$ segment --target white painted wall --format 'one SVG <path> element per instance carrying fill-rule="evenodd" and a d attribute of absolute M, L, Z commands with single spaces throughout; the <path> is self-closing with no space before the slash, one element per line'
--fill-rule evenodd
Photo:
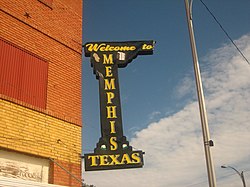
<path fill-rule="evenodd" d="M 0 176 L 9 178 L 13 178 L 26 180 L 43 183 L 48 183 L 49 177 L 49 161 L 50 160 L 41 158 L 29 156 L 24 154 L 13 152 L 2 150 L 0 150 Z"/>

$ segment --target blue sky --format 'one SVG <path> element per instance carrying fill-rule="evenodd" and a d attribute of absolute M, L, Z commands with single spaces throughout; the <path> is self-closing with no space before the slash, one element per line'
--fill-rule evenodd
<path fill-rule="evenodd" d="M 179 187 L 208 186 L 207 180 L 200 122 L 193 71 L 193 67 L 186 20 L 184 0 L 128 0 L 124 1 L 116 0 L 85 0 L 83 11 L 83 43 L 94 41 L 111 41 L 156 40 L 154 55 L 148 56 L 139 56 L 125 68 L 119 70 L 120 91 L 121 96 L 124 134 L 128 137 L 131 145 L 146 152 L 144 168 L 116 171 L 83 172 L 83 177 L 87 183 L 101 187 L 124 186 L 164 186 Z M 193 7 L 193 19 L 198 53 L 208 114 L 208 120 L 212 138 L 216 144 L 212 149 L 217 180 L 217 185 L 221 187 L 233 187 L 241 185 L 239 176 L 229 169 L 221 169 L 220 165 L 225 164 L 233 166 L 240 170 L 245 170 L 246 183 L 250 185 L 250 151 L 248 143 L 250 139 L 250 66 L 239 54 L 199 0 L 194 0 Z M 203 0 L 249 60 L 250 48 L 250 2 L 246 0 L 237 1 L 233 0 L 222 1 L 214 0 Z M 100 136 L 98 83 L 94 75 L 88 58 L 83 57 L 82 71 L 83 133 L 83 153 L 92 153 Z"/>

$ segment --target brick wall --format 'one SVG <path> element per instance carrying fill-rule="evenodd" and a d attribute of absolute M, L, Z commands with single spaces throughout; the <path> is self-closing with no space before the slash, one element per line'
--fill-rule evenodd
<path fill-rule="evenodd" d="M 50 158 L 54 159 L 80 179 L 81 177 L 81 160 L 80 156 L 81 152 L 81 127 L 72 124 L 62 120 L 41 113 L 5 100 L 0 99 L 0 143 L 0 147 L 28 154 L 39 156 L 45 158 Z M 59 168 L 56 164 L 52 163 L 53 168 L 57 168 L 50 176 L 56 184 L 60 184 L 72 186 L 77 186 L 69 184 L 77 184 L 78 182 L 65 172 Z"/>
<path fill-rule="evenodd" d="M 40 157 L 54 160 L 81 180 L 81 124 L 81 81 L 82 27 L 82 0 L 53 0 L 51 4 L 41 3 L 47 0 L 0 0 L 0 38 L 13 45 L 45 60 L 48 64 L 47 100 L 45 109 L 39 108 L 0 93 L 0 148 Z M 81 186 L 80 183 L 55 163 L 51 161 L 50 176 L 50 182 L 56 184 L 68 186 Z"/>
<path fill-rule="evenodd" d="M 0 14 L 0 36 L 6 40 L 46 60 L 49 64 L 48 81 L 47 104 L 46 112 L 63 119 L 81 126 L 81 49 L 82 51 L 81 42 L 81 15 L 77 14 L 72 7 L 62 4 L 62 2 L 54 0 L 52 5 L 52 9 L 48 7 L 36 0 L 13 1 L 7 0 L 1 0 L 0 5 L 1 9 Z M 27 18 L 24 13 L 28 13 L 31 17 Z M 78 0 L 79 4 L 78 8 L 81 7 L 81 1 Z"/>
<path fill-rule="evenodd" d="M 76 50 L 81 53 L 82 16 L 81 12 L 82 6 L 82 0 L 53 0 L 51 8 L 41 3 L 37 0 L 21 0 L 23 1 L 15 0 L 1 0 L 0 3 L 1 10 L 9 14 L 15 18 L 20 20 L 44 33 Z M 20 24 L 12 31 L 8 31 L 15 34 L 15 30 L 23 26 Z M 26 37 L 30 35 L 28 34 Z M 23 35 L 20 36 L 23 37 Z"/>
<path fill-rule="evenodd" d="M 0 99 L 0 117 L 0 125 L 1 129 L 0 134 L 0 138 L 1 146 L 4 147 L 26 153 L 31 153 L 39 156 L 52 158 L 75 163 L 79 163 L 79 155 L 81 152 L 81 127 L 72 124 L 62 120 L 53 117 L 48 115 L 41 114 L 40 112 L 34 111 L 24 107 L 8 101 Z"/>
<path fill-rule="evenodd" d="M 60 185 L 64 185 L 66 184 L 70 186 L 79 186 L 79 179 L 81 179 L 80 174 L 81 176 L 81 170 L 78 164 L 70 163 L 62 161 L 55 160 L 60 166 L 54 163 L 50 163 L 52 164 L 51 168 L 53 171 L 53 175 L 50 176 L 52 176 L 50 179 L 51 183 Z M 76 179 L 70 175 L 67 174 L 62 168 L 66 169 L 68 171 L 73 174 L 73 175 L 78 177 L 78 179 Z"/>

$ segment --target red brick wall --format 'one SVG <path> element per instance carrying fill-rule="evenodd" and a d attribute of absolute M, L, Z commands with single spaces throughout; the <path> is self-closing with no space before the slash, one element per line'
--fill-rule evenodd
<path fill-rule="evenodd" d="M 33 26 L 39 30 L 63 42 L 77 50 L 81 53 L 81 45 L 82 17 L 81 11 L 82 5 L 82 0 L 53 0 L 51 8 L 50 8 L 37 0 L 21 0 L 23 1 L 15 0 L 1 0 L 0 5 L 1 9 L 8 12 L 15 17 L 20 19 L 28 24 Z M 30 17 L 25 16 L 26 13 Z M 21 25 L 18 26 L 21 27 Z"/>
<path fill-rule="evenodd" d="M 81 11 L 82 7 L 82 0 L 53 0 L 51 7 L 49 7 L 37 0 L 0 0 L 0 37 L 18 46 L 35 54 L 49 62 L 48 79 L 47 106 L 46 110 L 39 110 L 45 113 L 73 123 L 81 126 L 81 56 L 82 48 L 81 44 L 82 19 Z"/>
<path fill-rule="evenodd" d="M 56 163 L 52 162 L 51 161 L 50 172 L 50 183 L 61 185 L 69 186 L 72 187 L 76 187 L 81 186 L 81 183 L 78 181 L 81 180 L 81 166 L 77 164 L 67 162 L 56 160 L 55 159 Z M 76 177 L 77 178 L 75 178 L 64 170 L 65 169 L 68 171 Z M 63 167 L 64 169 L 62 169 Z M 57 165 L 58 164 L 60 165 Z"/>
<path fill-rule="evenodd" d="M 0 137 L 3 138 L 0 142 L 0 148 L 3 147 L 12 150 L 40 156 L 44 158 L 52 158 L 78 178 L 81 179 L 81 161 L 79 157 L 68 151 L 62 150 L 63 146 L 56 141 L 61 139 L 67 145 L 72 145 L 72 139 L 77 139 L 73 145 L 77 145 L 76 149 L 80 154 L 81 143 L 81 84 L 82 26 L 82 0 L 53 0 L 51 5 L 47 5 L 41 2 L 47 0 L 0 0 L 0 37 L 13 44 L 19 48 L 34 54 L 48 63 L 48 72 L 47 101 L 45 110 L 0 93 L 0 106 L 6 108 L 0 112 L 3 112 L 4 120 L 0 119 Z M 79 182 L 52 162 L 51 167 L 50 182 L 67 186 L 81 186 Z M 24 134 L 29 134 L 29 142 L 33 144 L 27 148 L 23 147 L 22 138 L 26 143 Z M 20 139 L 19 145 L 6 141 L 5 137 L 8 137 Z M 35 142 L 36 138 L 43 140 L 44 146 Z M 20 133 L 10 129 L 21 129 Z M 50 145 L 58 146 L 58 149 L 54 149 L 53 146 L 45 146 Z M 31 118 L 35 115 L 35 120 Z M 21 120 L 21 116 L 26 120 Z"/>

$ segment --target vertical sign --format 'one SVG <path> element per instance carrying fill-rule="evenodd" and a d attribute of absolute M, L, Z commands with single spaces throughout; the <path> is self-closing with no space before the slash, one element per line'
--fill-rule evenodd
<path fill-rule="evenodd" d="M 122 121 L 120 97 L 118 75 L 118 68 L 126 67 L 137 55 L 148 55 L 153 54 L 154 41 L 133 41 L 131 42 L 91 42 L 84 45 L 85 56 L 90 58 L 91 66 L 93 67 L 94 73 L 99 81 L 100 108 L 101 122 L 101 136 L 93 153 L 85 154 L 84 157 L 86 171 L 133 168 L 138 168 L 143 166 L 143 151 L 133 151 L 126 138 L 123 134 Z"/>

